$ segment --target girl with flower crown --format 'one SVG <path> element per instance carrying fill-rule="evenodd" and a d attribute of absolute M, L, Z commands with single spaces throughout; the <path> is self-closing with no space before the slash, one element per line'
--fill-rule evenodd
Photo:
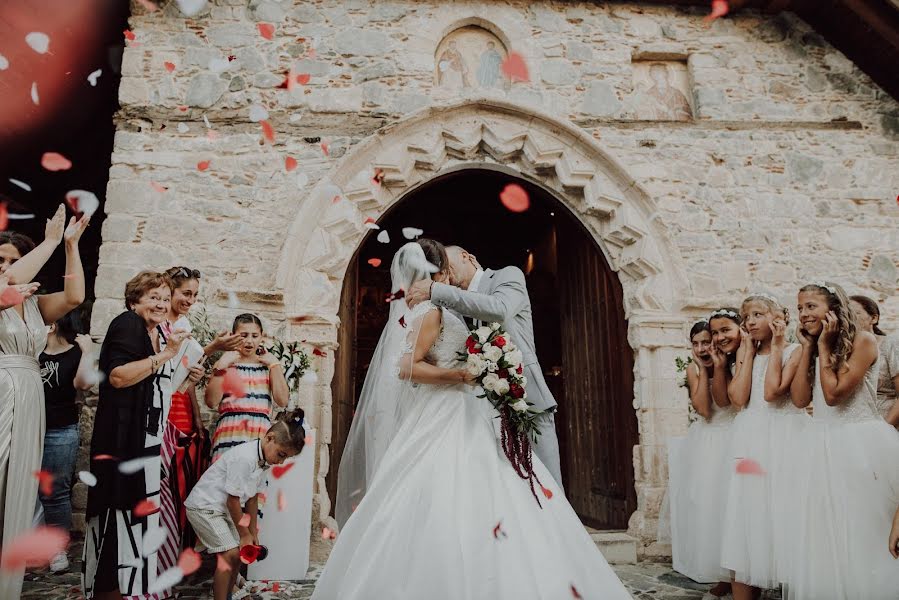
<path fill-rule="evenodd" d="M 809 420 L 808 415 L 790 401 L 790 386 L 799 364 L 798 344 L 787 344 L 785 337 L 789 314 L 772 295 L 757 293 L 747 297 L 741 305 L 742 333 L 732 379 L 728 386 L 728 396 L 739 412 L 732 429 L 731 460 L 722 542 L 722 566 L 734 573 L 733 593 L 735 600 L 748 600 L 761 588 L 776 588 L 782 579 L 780 572 L 789 561 L 788 541 L 782 533 L 788 524 L 794 489 L 791 482 L 795 480 L 796 450 L 792 445 Z"/>
<path fill-rule="evenodd" d="M 831 599 L 895 600 L 899 591 L 899 565 L 882 546 L 885 536 L 889 534 L 899 495 L 899 433 L 882 419 L 877 409 L 876 392 L 880 367 L 877 343 L 873 334 L 859 329 L 851 313 L 848 297 L 840 286 L 825 281 L 803 286 L 798 293 L 800 356 L 797 372 L 792 384 L 792 399 L 797 408 L 813 404 L 814 419 L 802 439 L 801 492 L 791 502 L 797 513 L 793 523 L 794 559 L 785 581 L 786 599 Z"/>
<path fill-rule="evenodd" d="M 686 439 L 677 444 L 669 445 L 669 478 L 668 501 L 673 565 L 676 570 L 696 581 L 706 583 L 719 582 L 710 592 L 715 596 L 723 596 L 728 592 L 730 575 L 720 564 L 721 538 L 720 534 L 724 517 L 725 484 L 730 467 L 727 457 L 731 427 L 735 414 L 726 395 L 713 399 L 711 386 L 715 368 L 714 354 L 722 365 L 726 362 L 725 355 L 714 347 L 709 321 L 701 320 L 694 324 L 690 331 L 692 350 L 692 362 L 687 366 L 686 377 L 691 405 L 701 417 L 690 426 Z M 734 323 L 728 318 L 723 318 L 727 323 Z M 660 522 L 660 531 L 666 525 Z M 716 311 L 713 316 L 723 316 Z"/>

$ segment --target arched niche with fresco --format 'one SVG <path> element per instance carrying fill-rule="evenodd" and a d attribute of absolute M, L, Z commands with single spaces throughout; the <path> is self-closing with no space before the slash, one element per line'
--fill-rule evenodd
<path fill-rule="evenodd" d="M 493 33 L 484 28 L 474 25 L 468 25 L 453 30 L 439 43 L 435 53 L 435 86 L 440 89 L 464 91 L 469 90 L 508 89 L 510 85 L 508 78 L 504 77 L 501 71 L 501 63 L 506 58 L 508 50 L 503 42 Z"/>

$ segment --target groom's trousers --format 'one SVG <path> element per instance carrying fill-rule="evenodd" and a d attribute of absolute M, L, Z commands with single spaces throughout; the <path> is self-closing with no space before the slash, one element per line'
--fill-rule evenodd
<path fill-rule="evenodd" d="M 534 445 L 534 451 L 538 457 L 553 477 L 558 485 L 559 491 L 564 491 L 563 488 L 560 463 L 560 454 L 558 440 L 555 427 L 554 415 L 550 414 L 541 419 L 539 427 L 541 434 L 538 438 L 538 442 Z"/>

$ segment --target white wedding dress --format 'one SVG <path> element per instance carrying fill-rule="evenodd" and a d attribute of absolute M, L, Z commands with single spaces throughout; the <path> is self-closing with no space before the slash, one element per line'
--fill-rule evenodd
<path fill-rule="evenodd" d="M 405 411 L 396 435 L 381 461 L 365 495 L 341 531 L 312 596 L 313 600 L 471 600 L 599 598 L 613 600 L 631 597 L 599 551 L 549 473 L 534 454 L 534 471 L 553 495 L 548 499 L 537 486 L 540 508 L 527 482 L 517 475 L 503 453 L 498 438 L 497 413 L 486 399 L 478 399 L 467 385 L 419 385 L 414 404 Z M 442 368 L 459 368 L 456 357 L 469 333 L 464 323 L 450 312 L 442 311 L 442 330 L 429 352 L 428 361 Z M 443 310 L 427 302 L 417 305 L 405 322 L 414 323 L 430 310 Z"/>

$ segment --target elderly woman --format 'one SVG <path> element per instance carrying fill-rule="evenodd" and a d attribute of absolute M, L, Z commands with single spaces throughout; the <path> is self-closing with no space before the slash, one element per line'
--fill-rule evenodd
<path fill-rule="evenodd" d="M 33 474 L 41 469 L 42 449 L 45 427 L 44 393 L 38 359 L 47 344 L 48 324 L 55 322 L 83 302 L 85 294 L 84 276 L 78 246 L 82 234 L 88 223 L 88 218 L 72 219 L 66 228 L 64 207 L 60 206 L 53 218 L 47 222 L 44 241 L 38 247 L 25 235 L 0 231 L 0 288 L 13 289 L 14 293 L 3 294 L 0 306 L 0 508 L 0 534 L 3 547 L 32 525 L 38 481 Z M 30 283 L 64 239 L 65 243 L 67 275 L 62 292 L 33 296 L 38 286 Z M 0 598 L 19 598 L 24 569 L 0 571 Z"/>
<path fill-rule="evenodd" d="M 171 379 L 180 347 L 190 334 L 182 330 L 173 331 L 163 349 L 157 327 L 168 317 L 173 283 L 162 273 L 144 271 L 130 280 L 125 287 L 125 311 L 111 322 L 101 349 L 99 367 L 106 377 L 101 386 L 91 445 L 91 471 L 97 478 L 97 484 L 89 490 L 87 513 L 87 531 L 84 552 L 84 591 L 87 598 L 116 599 L 134 597 L 149 599 L 171 597 L 170 591 L 157 589 L 157 578 L 160 574 L 157 536 L 164 533 L 158 509 L 161 474 L 161 446 L 171 395 Z"/>
<path fill-rule="evenodd" d="M 880 312 L 878 304 L 871 298 L 861 295 L 850 296 L 850 307 L 859 329 L 875 334 L 878 344 L 880 359 L 880 370 L 877 391 L 877 406 L 882 416 L 894 427 L 899 427 L 899 369 L 899 335 L 887 335 L 879 328 Z"/>

